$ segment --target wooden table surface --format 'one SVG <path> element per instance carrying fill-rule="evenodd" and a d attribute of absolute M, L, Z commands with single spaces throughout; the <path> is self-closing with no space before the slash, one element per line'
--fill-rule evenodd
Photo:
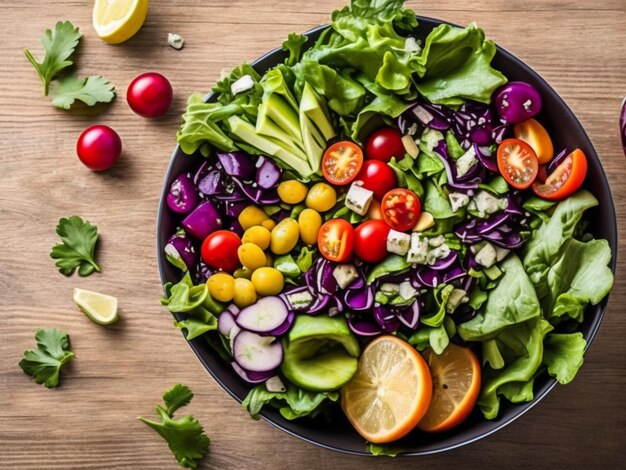
<path fill-rule="evenodd" d="M 203 424 L 213 443 L 203 468 L 228 469 L 261 468 L 333 469 L 337 468 L 448 467 L 617 467 L 626 455 L 626 319 L 621 308 L 626 301 L 625 269 L 626 256 L 622 254 L 606 318 L 577 378 L 570 386 L 556 388 L 541 404 L 513 424 L 485 440 L 443 455 L 410 459 L 362 459 L 324 450 L 291 437 L 265 422 L 255 422 L 206 373 L 159 302 L 161 291 L 156 262 L 155 226 L 159 194 L 187 96 L 193 92 L 207 92 L 223 70 L 278 46 L 290 31 L 303 31 L 329 20 L 329 13 L 347 0 L 292 1 L 226 0 L 209 2 L 198 0 L 153 1 L 144 28 L 129 42 L 114 47 L 98 40 L 91 26 L 91 0 L 1 0 L 0 11 L 0 227 L 2 252 L 0 263 L 0 466 L 4 468 L 177 468 L 165 442 L 135 418 L 152 414 L 164 390 L 178 381 L 189 385 L 196 395 L 189 409 Z M 511 51 L 544 76 L 569 104 L 589 133 L 608 174 L 620 221 L 626 219 L 626 165 L 618 137 L 618 109 L 626 90 L 626 3 L 622 0 L 524 0 L 409 1 L 419 14 L 464 24 L 475 20 L 498 43 Z M 78 25 L 85 35 L 78 59 L 80 74 L 102 74 L 116 85 L 120 98 L 96 115 L 56 110 L 41 93 L 41 83 L 21 52 L 25 46 L 40 54 L 39 38 L 43 30 L 66 18 Z M 75 213 L 97 224 L 101 237 L 100 261 L 103 273 L 86 278 L 60 276 L 49 256 L 58 219 Z M 69 332 L 76 357 L 63 371 L 61 387 L 50 391 L 36 384 L 17 367 L 23 351 L 35 345 L 33 335 L 39 327 L 57 327 Z M 135 116 L 124 101 L 125 88 L 134 76 L 153 69 L 169 77 L 176 93 L 173 106 L 165 117 L 152 121 Z M 75 157 L 75 140 L 85 127 L 98 123 L 114 126 L 124 141 L 124 155 L 113 170 L 99 175 L 86 170 Z M 90 322 L 72 303 L 72 288 L 77 286 L 118 296 L 122 321 L 106 329 Z M 187 39 L 181 52 L 167 46 L 167 32 L 177 32 Z M 620 225 L 620 239 L 626 240 L 625 225 Z"/>

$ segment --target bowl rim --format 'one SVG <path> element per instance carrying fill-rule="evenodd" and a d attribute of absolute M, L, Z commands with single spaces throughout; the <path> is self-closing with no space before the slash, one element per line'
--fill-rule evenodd
<path fill-rule="evenodd" d="M 610 205 L 610 213 L 613 223 L 611 236 L 615 242 L 611 249 L 612 254 L 610 268 L 614 276 L 616 271 L 619 243 L 617 218 L 614 201 L 606 173 L 592 141 L 577 117 L 566 102 L 541 75 L 519 58 L 500 45 L 496 44 L 497 53 L 531 74 L 535 80 L 541 83 L 552 97 L 562 103 L 573 119 L 574 125 L 587 139 L 600 166 L 600 183 L 606 187 Z M 512 414 L 489 430 L 455 443 L 421 451 L 402 452 L 397 456 L 412 457 L 438 454 L 465 446 L 486 438 L 512 423 L 537 405 L 557 384 L 556 378 L 550 376 L 546 387 L 534 394 L 533 401 L 517 404 Z M 178 143 L 172 152 L 164 180 L 158 208 L 156 228 L 157 236 L 157 263 L 162 286 L 168 280 L 163 266 L 166 262 L 161 248 L 166 241 L 160 232 L 164 209 L 166 205 L 167 183 L 170 179 L 177 156 L 182 151 Z M 364 457 L 373 457 L 371 453 L 364 451 L 356 451 L 327 444 L 305 436 L 273 420 L 262 409 L 259 416 L 271 425 L 292 436 L 319 447 L 345 454 Z M 242 400 L 225 384 L 204 359 L 197 343 L 187 340 L 182 330 L 181 334 L 209 375 L 233 398 L 240 404 Z M 603 321 L 612 289 L 600 303 L 599 319 L 590 327 L 586 340 L 585 355 L 591 345 Z M 436 25 L 445 24 L 456 27 L 462 27 L 454 23 L 431 17 L 416 15 L 418 22 L 432 23 Z M 282 47 L 275 47 L 249 63 L 254 66 L 281 52 Z M 303 36 L 319 33 L 330 27 L 330 24 L 323 24 L 303 32 Z M 202 98 L 207 102 L 215 93 L 209 92 Z"/>

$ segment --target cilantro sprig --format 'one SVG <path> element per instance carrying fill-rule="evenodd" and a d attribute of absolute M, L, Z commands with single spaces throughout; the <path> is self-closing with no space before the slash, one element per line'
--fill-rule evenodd
<path fill-rule="evenodd" d="M 28 375 L 32 376 L 36 383 L 43 384 L 48 388 L 55 388 L 59 383 L 59 376 L 62 366 L 67 363 L 74 357 L 74 353 L 69 350 L 69 335 L 57 329 L 46 328 L 38 330 L 35 336 L 38 348 L 24 352 L 24 357 L 19 363 L 20 368 Z"/>
<path fill-rule="evenodd" d="M 56 266 L 63 275 L 71 276 L 77 267 L 79 276 L 87 276 L 91 274 L 95 271 L 100 272 L 100 268 L 95 259 L 94 254 L 98 238 L 97 227 L 84 220 L 78 216 L 72 216 L 68 218 L 61 218 L 56 228 L 56 233 L 60 236 L 62 243 L 53 246 L 50 256 L 56 260 Z"/>
<path fill-rule="evenodd" d="M 55 26 L 55 30 L 46 29 L 41 39 L 45 54 L 42 62 L 38 62 L 29 50 L 25 48 L 24 53 L 36 70 L 44 86 L 44 95 L 47 96 L 49 92 L 49 87 L 51 80 L 63 70 L 74 63 L 70 59 L 78 45 L 82 34 L 77 26 L 76 28 L 70 21 L 63 22 L 59 21 Z"/>
<path fill-rule="evenodd" d="M 156 411 L 160 418 L 161 422 L 151 421 L 142 417 L 138 418 L 158 433 L 165 440 L 181 467 L 196 469 L 198 463 L 208 451 L 210 440 L 203 430 L 202 426 L 197 419 L 190 415 L 175 419 L 174 414 L 178 409 L 189 404 L 194 394 L 186 385 L 176 384 L 162 395 L 166 406 L 157 405 Z"/>
<path fill-rule="evenodd" d="M 41 63 L 37 61 L 29 49 L 25 49 L 24 54 L 33 66 L 43 84 L 45 97 L 52 93 L 53 98 L 52 102 L 53 106 L 63 109 L 69 109 L 76 100 L 82 101 L 90 107 L 99 102 L 110 102 L 115 96 L 114 88 L 112 84 L 100 76 L 90 76 L 86 78 L 81 78 L 74 74 L 59 77 L 63 71 L 74 64 L 72 57 L 79 44 L 82 34 L 79 29 L 69 21 L 60 22 L 55 25 L 54 31 L 48 28 L 40 39 L 44 49 L 44 57 Z M 51 85 L 53 80 L 59 80 L 55 87 Z"/>

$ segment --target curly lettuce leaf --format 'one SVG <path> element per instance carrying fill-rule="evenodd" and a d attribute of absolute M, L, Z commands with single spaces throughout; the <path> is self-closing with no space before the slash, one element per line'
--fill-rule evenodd
<path fill-rule="evenodd" d="M 587 344 L 581 332 L 565 334 L 552 333 L 547 336 L 544 345 L 544 351 L 543 362 L 547 367 L 550 374 L 556 378 L 559 383 L 563 384 L 567 384 L 571 382 L 584 362 L 583 355 Z"/>
<path fill-rule="evenodd" d="M 463 29 L 444 24 L 440 25 L 431 32 L 426 39 L 423 49 L 417 61 L 423 68 L 424 72 L 419 74 L 422 80 L 417 80 L 417 90 L 431 102 L 453 106 L 462 104 L 467 100 L 472 100 L 484 103 L 489 103 L 493 92 L 508 81 L 504 75 L 490 66 L 492 60 L 496 52 L 496 46 L 492 41 L 486 40 L 482 30 L 473 23 Z"/>
<path fill-rule="evenodd" d="M 512 386 L 506 384 L 529 382 L 542 364 L 544 336 L 554 328 L 547 321 L 539 317 L 528 320 L 524 323 L 512 326 L 501 331 L 496 337 L 499 349 L 506 364 L 505 368 L 495 371 L 488 369 L 484 372 L 483 385 L 478 401 L 479 406 L 486 419 L 494 419 L 499 412 L 500 400 L 499 395 L 506 393 L 507 398 L 517 398 L 521 400 L 530 396 L 528 390 L 532 391 L 532 385 Z"/>
<path fill-rule="evenodd" d="M 490 292 L 484 307 L 474 318 L 458 326 L 458 332 L 465 341 L 474 341 L 488 339 L 507 327 L 521 323 L 533 318 L 539 317 L 541 313 L 539 302 L 532 284 L 524 269 L 523 265 L 516 255 L 511 254 L 499 265 L 505 273 L 498 285 Z"/>
<path fill-rule="evenodd" d="M 289 384 L 286 392 L 272 392 L 268 391 L 265 385 L 261 384 L 251 389 L 242 403 L 243 408 L 247 410 L 254 419 L 258 419 L 262 407 L 268 404 L 278 409 L 282 416 L 289 420 L 307 416 L 313 415 L 320 411 L 320 406 L 327 401 L 336 402 L 339 398 L 338 392 L 312 392 L 304 390 Z"/>

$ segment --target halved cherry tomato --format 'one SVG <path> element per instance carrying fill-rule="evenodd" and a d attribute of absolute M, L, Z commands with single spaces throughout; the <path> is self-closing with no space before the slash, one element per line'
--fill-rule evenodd
<path fill-rule="evenodd" d="M 536 195 L 547 200 L 560 200 L 568 197 L 580 188 L 586 176 L 588 166 L 586 157 L 582 150 L 576 149 L 566 157 L 563 161 L 548 177 L 544 183 L 536 182 L 531 186 Z"/>
<path fill-rule="evenodd" d="M 209 266 L 216 269 L 221 269 L 231 273 L 240 267 L 238 255 L 238 249 L 242 244 L 241 240 L 238 235 L 227 230 L 218 230 L 207 236 L 203 242 L 201 249 L 201 256 L 204 262 Z"/>
<path fill-rule="evenodd" d="M 387 127 L 382 127 L 371 133 L 366 142 L 365 149 L 365 154 L 367 159 L 379 160 L 386 163 L 390 161 L 393 156 L 400 161 L 404 156 L 406 151 L 402 142 L 402 135 L 397 128 Z"/>
<path fill-rule="evenodd" d="M 318 233 L 318 247 L 322 255 L 329 260 L 337 262 L 343 262 L 348 260 L 352 254 L 354 243 L 354 229 L 350 223 L 343 219 L 332 219 L 322 225 Z"/>
<path fill-rule="evenodd" d="M 392 228 L 398 231 L 406 231 L 413 227 L 419 218 L 421 213 L 421 205 L 418 197 L 413 191 L 402 188 L 398 188 L 390 191 L 384 196 L 381 205 L 383 220 Z"/>
<path fill-rule="evenodd" d="M 387 256 L 387 237 L 391 228 L 388 224 L 381 220 L 369 220 L 360 224 L 355 231 L 355 254 L 364 261 L 371 263 L 376 263 L 381 261 Z"/>
<path fill-rule="evenodd" d="M 383 198 L 386 193 L 397 186 L 397 178 L 394 172 L 390 166 L 383 162 L 378 160 L 368 160 L 363 163 L 361 170 L 356 179 L 363 182 L 363 187 L 373 192 L 375 199 L 380 200 Z"/>
<path fill-rule="evenodd" d="M 516 138 L 528 143 L 535 152 L 540 165 L 545 164 L 552 160 L 554 153 L 553 145 L 549 135 L 545 128 L 536 120 L 532 118 L 514 125 L 514 134 Z"/>
<path fill-rule="evenodd" d="M 322 159 L 322 172 L 325 179 L 332 184 L 340 186 L 348 184 L 355 179 L 360 170 L 363 163 L 363 153 L 360 147 L 355 143 L 348 141 L 340 141 L 330 146 L 325 152 Z"/>
<path fill-rule="evenodd" d="M 509 184 L 517 189 L 525 189 L 529 187 L 536 178 L 538 171 L 538 162 L 536 154 L 529 144 L 519 139 L 506 139 L 499 146 L 497 152 L 497 161 L 499 170 L 502 175 Z"/>

